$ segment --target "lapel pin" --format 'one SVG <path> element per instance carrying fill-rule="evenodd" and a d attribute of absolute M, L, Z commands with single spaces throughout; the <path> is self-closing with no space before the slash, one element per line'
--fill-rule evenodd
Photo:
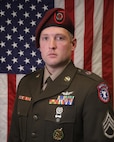
<path fill-rule="evenodd" d="M 40 77 L 40 74 L 39 74 L 35 77 L 38 78 Z"/>
<path fill-rule="evenodd" d="M 71 80 L 70 76 L 66 76 L 64 79 L 65 82 L 69 82 Z"/>

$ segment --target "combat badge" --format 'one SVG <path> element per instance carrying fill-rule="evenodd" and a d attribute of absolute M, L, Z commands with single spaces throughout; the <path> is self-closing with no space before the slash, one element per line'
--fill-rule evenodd
<path fill-rule="evenodd" d="M 106 116 L 103 122 L 103 126 L 104 134 L 107 138 L 114 138 L 114 120 L 109 113 L 108 111 L 106 115 Z"/>
<path fill-rule="evenodd" d="M 97 89 L 98 87 L 98 95 L 101 101 L 105 103 L 109 102 L 110 98 L 109 96 L 108 87 L 105 83 L 100 83 L 102 84 L 98 85 Z"/>
<path fill-rule="evenodd" d="M 58 140 L 58 141 L 63 139 L 64 135 L 62 128 L 54 130 L 53 135 L 53 139 Z"/>

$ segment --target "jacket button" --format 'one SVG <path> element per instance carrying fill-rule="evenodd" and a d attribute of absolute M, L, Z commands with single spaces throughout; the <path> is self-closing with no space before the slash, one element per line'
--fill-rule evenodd
<path fill-rule="evenodd" d="M 38 116 L 35 114 L 34 116 L 33 114 L 33 119 L 36 120 L 38 120 Z"/>
<path fill-rule="evenodd" d="M 35 131 L 34 133 L 33 131 L 31 135 L 33 136 L 31 137 L 33 137 L 37 136 L 36 135 Z"/>

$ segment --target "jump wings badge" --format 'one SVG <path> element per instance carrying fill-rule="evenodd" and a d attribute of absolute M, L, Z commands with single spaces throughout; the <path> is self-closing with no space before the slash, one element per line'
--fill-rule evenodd
<path fill-rule="evenodd" d="M 66 91 L 67 92 L 62 92 L 62 95 L 66 95 L 65 96 L 73 94 L 73 91 L 70 92 Z"/>
<path fill-rule="evenodd" d="M 114 138 L 114 121 L 110 114 L 109 113 L 108 111 L 107 114 L 103 122 L 104 135 L 108 138 Z"/>

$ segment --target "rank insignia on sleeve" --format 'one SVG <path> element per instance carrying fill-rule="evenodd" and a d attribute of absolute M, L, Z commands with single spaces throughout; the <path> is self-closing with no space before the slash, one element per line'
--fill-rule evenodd
<path fill-rule="evenodd" d="M 103 126 L 104 134 L 106 137 L 111 139 L 114 138 L 114 120 L 109 113 L 108 111 L 106 115 L 106 116 L 103 122 Z"/>
<path fill-rule="evenodd" d="M 98 85 L 97 90 L 98 88 L 98 95 L 101 101 L 105 103 L 109 102 L 110 98 L 109 95 L 108 86 L 104 83 L 100 83 L 102 84 Z"/>

